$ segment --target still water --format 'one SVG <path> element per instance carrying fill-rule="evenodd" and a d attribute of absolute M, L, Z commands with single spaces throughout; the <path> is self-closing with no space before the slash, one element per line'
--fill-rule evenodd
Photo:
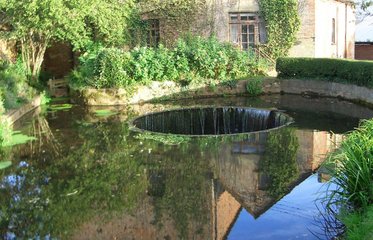
<path fill-rule="evenodd" d="M 328 175 L 316 172 L 325 157 L 342 139 L 344 133 L 356 127 L 361 119 L 373 117 L 372 110 L 347 102 L 334 99 L 320 98 L 309 99 L 300 96 L 284 95 L 274 95 L 258 98 L 215 98 L 195 101 L 191 100 L 158 104 L 146 104 L 123 108 L 116 107 L 86 108 L 75 105 L 71 109 L 53 110 L 38 110 L 16 124 L 17 129 L 27 135 L 37 137 L 34 141 L 5 150 L 2 158 L 11 159 L 13 166 L 0 171 L 0 233 L 3 239 L 328 239 L 332 234 L 326 229 L 321 205 L 318 200 L 324 196 Z M 237 136 L 203 137 L 182 137 L 153 135 L 130 131 L 128 122 L 141 114 L 181 107 L 193 107 L 197 106 L 233 106 L 281 110 L 295 120 L 291 125 L 269 131 L 244 134 Z M 97 110 L 110 109 L 112 114 L 98 114 Z"/>

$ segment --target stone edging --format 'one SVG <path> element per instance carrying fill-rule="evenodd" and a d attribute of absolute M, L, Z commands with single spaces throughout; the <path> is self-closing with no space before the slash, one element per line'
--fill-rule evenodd
<path fill-rule="evenodd" d="M 352 101 L 366 104 L 373 105 L 373 89 L 368 88 L 355 85 L 331 82 L 312 80 L 283 79 L 267 79 L 264 81 L 263 88 L 265 93 L 278 93 L 301 94 L 307 94 L 320 96 L 325 97 L 332 97 L 341 98 Z"/>
<path fill-rule="evenodd" d="M 9 111 L 4 115 L 8 120 L 11 124 L 12 124 L 29 112 L 33 110 L 41 105 L 41 98 L 40 96 L 36 96 L 31 102 L 24 105 L 18 109 Z"/>
<path fill-rule="evenodd" d="M 121 89 L 104 89 L 100 90 L 92 89 L 87 89 L 80 91 L 80 95 L 83 100 L 84 104 L 93 106 L 96 105 L 122 105 L 135 104 L 153 100 L 159 98 L 176 99 L 199 98 L 233 95 L 242 95 L 247 94 L 246 85 L 248 80 L 240 80 L 235 87 L 223 86 L 217 86 L 213 88 L 209 87 L 204 87 L 196 88 L 185 91 L 174 83 L 170 82 L 154 82 L 149 86 L 142 86 L 137 89 L 131 98 L 126 97 L 125 90 Z M 280 93 L 299 94 L 307 94 L 328 97 L 339 97 L 344 99 L 363 103 L 373 105 L 373 89 L 354 85 L 312 80 L 282 79 L 271 78 L 268 77 L 263 80 L 262 88 L 264 94 Z"/>

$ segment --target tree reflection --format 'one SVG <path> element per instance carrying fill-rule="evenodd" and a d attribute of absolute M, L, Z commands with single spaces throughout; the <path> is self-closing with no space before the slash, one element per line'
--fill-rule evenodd
<path fill-rule="evenodd" d="M 296 181 L 299 176 L 299 172 L 296 158 L 297 152 L 299 146 L 297 137 L 294 128 L 282 128 L 275 131 L 269 132 L 265 147 L 265 152 L 263 158 L 260 162 L 260 168 L 261 172 L 269 180 L 268 189 L 267 189 L 273 198 L 280 198 L 289 192 L 291 185 Z"/>
<path fill-rule="evenodd" d="M 1 194 L 0 201 L 1 209 L 0 218 L 1 236 L 15 236 L 19 238 L 32 238 L 48 236 L 66 238 L 75 228 L 96 215 L 109 215 L 115 212 L 134 209 L 138 201 L 147 188 L 147 178 L 144 172 L 144 165 L 131 154 L 138 149 L 136 145 L 131 145 L 127 142 L 128 126 L 121 124 L 110 126 L 98 123 L 93 125 L 83 126 L 78 127 L 78 135 L 68 136 L 75 142 L 83 142 L 80 147 L 67 151 L 61 157 L 42 161 L 38 157 L 41 153 L 34 155 L 34 158 L 19 161 L 17 166 L 3 175 L 0 187 Z M 55 151 L 51 147 L 49 151 Z"/>

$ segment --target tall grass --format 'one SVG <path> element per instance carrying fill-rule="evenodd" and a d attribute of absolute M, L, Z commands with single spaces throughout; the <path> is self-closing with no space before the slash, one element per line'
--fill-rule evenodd
<path fill-rule="evenodd" d="M 355 210 L 363 210 L 373 203 L 373 120 L 369 120 L 364 122 L 356 130 L 347 135 L 346 139 L 342 143 L 340 147 L 337 151 L 330 155 L 328 164 L 333 176 L 331 182 L 337 186 L 336 190 L 332 190 L 328 198 L 329 198 L 330 203 L 336 203 L 351 207 Z"/>
<path fill-rule="evenodd" d="M 347 229 L 345 239 L 348 240 L 369 240 L 373 239 L 373 206 L 369 206 L 365 212 L 363 213 L 357 212 L 350 214 L 348 214 L 345 216 L 342 215 L 342 220 L 345 225 Z"/>

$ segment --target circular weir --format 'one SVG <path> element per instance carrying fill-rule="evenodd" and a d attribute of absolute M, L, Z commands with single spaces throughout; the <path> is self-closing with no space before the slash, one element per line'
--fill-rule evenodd
<path fill-rule="evenodd" d="M 275 110 L 260 109 L 240 107 L 204 107 L 200 108 L 186 108 L 153 113 L 141 116 L 136 118 L 130 123 L 133 130 L 155 132 L 167 134 L 190 135 L 195 136 L 236 134 L 262 131 L 287 125 L 292 122 L 292 118 L 282 112 Z"/>

